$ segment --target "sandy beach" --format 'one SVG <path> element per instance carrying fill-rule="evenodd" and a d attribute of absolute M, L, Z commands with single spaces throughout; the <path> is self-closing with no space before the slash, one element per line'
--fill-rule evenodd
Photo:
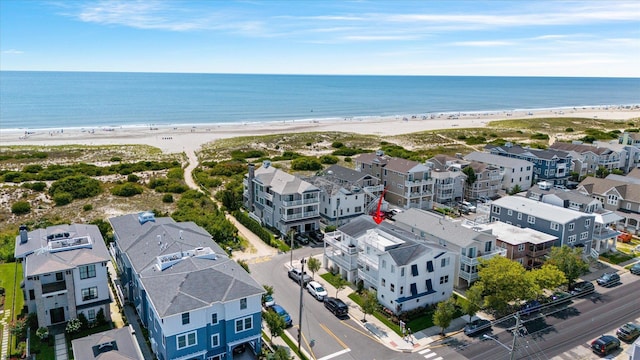
<path fill-rule="evenodd" d="M 593 118 L 611 120 L 626 120 L 640 117 L 640 105 L 628 107 L 594 107 L 572 108 L 526 111 L 503 111 L 475 113 L 449 113 L 370 118 L 352 118 L 330 121 L 294 121 L 246 124 L 179 126 L 123 127 L 68 129 L 16 130 L 0 129 L 0 145 L 6 146 L 15 145 L 40 145 L 44 146 L 77 144 L 86 145 L 102 145 L 145 144 L 159 148 L 165 153 L 188 152 L 196 152 L 203 144 L 220 139 L 244 136 L 299 132 L 325 132 L 334 131 L 378 135 L 396 135 L 430 130 L 445 129 L 454 127 L 465 128 L 484 127 L 489 121 L 511 119 L 557 117 L 570 117 Z"/>

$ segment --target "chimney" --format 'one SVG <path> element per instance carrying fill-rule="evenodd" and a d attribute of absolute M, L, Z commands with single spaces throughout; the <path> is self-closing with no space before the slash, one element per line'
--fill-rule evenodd
<path fill-rule="evenodd" d="M 26 225 L 22 225 L 19 227 L 20 243 L 20 244 L 24 244 L 28 242 L 28 234 L 27 227 Z"/>

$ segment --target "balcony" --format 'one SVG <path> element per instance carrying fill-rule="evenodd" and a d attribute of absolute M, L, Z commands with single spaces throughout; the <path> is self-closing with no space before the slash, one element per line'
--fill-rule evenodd
<path fill-rule="evenodd" d="M 272 203 L 273 199 L 273 195 L 269 193 L 265 193 L 267 192 L 263 193 L 265 200 L 271 201 Z"/>
<path fill-rule="evenodd" d="M 460 260 L 461 264 L 467 265 L 470 266 L 475 266 L 479 265 L 479 259 L 483 259 L 486 260 L 490 259 L 495 256 L 506 256 L 507 250 L 503 248 L 496 248 L 495 250 L 487 254 L 480 256 L 471 258 L 466 256 L 460 255 Z"/>
<path fill-rule="evenodd" d="M 290 221 L 302 219 L 306 218 L 310 218 L 319 216 L 319 211 L 314 211 L 300 213 L 290 214 L 285 214 L 281 216 L 281 219 L 285 221 Z"/>
<path fill-rule="evenodd" d="M 358 255 L 357 263 L 360 267 L 364 268 L 365 266 L 369 266 L 369 268 L 374 270 L 377 271 L 378 269 L 378 263 L 377 258 L 375 259 L 365 255 L 360 255 L 359 257 Z"/>
<path fill-rule="evenodd" d="M 413 187 L 418 186 L 429 185 L 433 184 L 433 181 L 431 180 L 416 180 L 410 181 L 408 180 L 404 182 L 404 186 L 407 187 Z"/>
<path fill-rule="evenodd" d="M 593 233 L 593 240 L 602 240 L 611 239 L 616 237 L 621 234 L 620 233 L 620 232 L 607 228 L 602 228 L 604 229 L 595 229 Z"/>
<path fill-rule="evenodd" d="M 57 281 L 57 282 L 42 284 L 42 293 L 43 295 L 52 293 L 57 292 L 66 292 L 67 288 L 66 287 L 66 282 L 64 281 Z"/>
<path fill-rule="evenodd" d="M 339 249 L 331 247 L 327 247 L 325 250 L 324 256 L 328 259 L 341 267 L 346 270 L 351 271 L 357 269 L 358 266 L 356 256 L 352 255 L 347 255 L 346 253 Z"/>
<path fill-rule="evenodd" d="M 307 204 L 319 204 L 319 198 L 315 197 L 316 198 L 309 198 L 296 200 L 282 201 L 283 206 L 288 207 L 299 206 Z"/>
<path fill-rule="evenodd" d="M 405 193 L 405 197 L 410 198 L 430 197 L 434 196 L 432 195 L 434 194 L 430 191 L 424 191 L 422 192 L 409 192 Z"/>
<path fill-rule="evenodd" d="M 349 255 L 353 255 L 357 254 L 357 248 L 354 244 L 350 244 L 346 241 L 342 241 L 338 238 L 331 236 L 325 235 L 324 240 L 327 246 L 333 247 Z"/>
<path fill-rule="evenodd" d="M 460 270 L 459 274 L 459 278 L 466 280 L 469 283 L 476 281 L 478 278 L 478 273 L 472 273 L 461 270 Z"/>
<path fill-rule="evenodd" d="M 378 280 L 377 278 L 370 275 L 366 272 L 361 269 L 358 269 L 358 278 L 359 278 L 373 286 L 377 288 L 378 286 Z"/>

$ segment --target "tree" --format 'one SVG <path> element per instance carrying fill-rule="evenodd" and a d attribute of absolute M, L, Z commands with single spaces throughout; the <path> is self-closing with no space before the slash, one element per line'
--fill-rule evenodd
<path fill-rule="evenodd" d="M 272 311 L 268 311 L 264 313 L 263 312 L 263 316 L 271 335 L 271 342 L 274 336 L 281 336 L 286 328 L 286 324 L 284 320 L 281 316 L 276 313 Z"/>
<path fill-rule="evenodd" d="M 289 355 L 289 351 L 286 347 L 282 346 L 276 346 L 274 350 L 274 353 L 267 356 L 267 360 L 290 360 L 294 358 Z"/>
<path fill-rule="evenodd" d="M 448 300 L 438 303 L 435 311 L 433 315 L 433 323 L 441 328 L 441 335 L 445 336 L 445 329 L 449 326 L 455 315 L 455 301 L 453 298 L 449 298 Z"/>
<path fill-rule="evenodd" d="M 513 186 L 509 192 L 510 195 L 514 195 L 522 191 L 522 190 L 519 184 L 515 184 L 517 185 Z"/>
<path fill-rule="evenodd" d="M 468 289 L 465 294 L 466 298 L 466 301 L 459 301 L 458 303 L 460 306 L 463 313 L 469 316 L 469 323 L 472 318 L 481 308 L 483 301 L 483 289 L 481 283 L 476 283 Z"/>
<path fill-rule="evenodd" d="M 49 331 L 47 327 L 41 327 L 36 330 L 36 335 L 41 341 L 45 341 L 49 336 Z"/>
<path fill-rule="evenodd" d="M 363 322 L 366 322 L 366 314 L 373 314 L 378 304 L 377 298 L 377 294 L 374 290 L 370 290 L 364 292 L 362 296 L 362 310 L 364 315 Z"/>
<path fill-rule="evenodd" d="M 565 245 L 561 247 L 552 247 L 546 264 L 555 265 L 558 269 L 564 273 L 569 286 L 570 288 L 578 277 L 588 272 L 589 266 L 582 258 L 582 248 L 572 248 Z"/>
<path fill-rule="evenodd" d="M 316 272 L 320 269 L 321 265 L 321 261 L 316 258 L 312 257 L 311 256 L 307 262 L 308 269 L 312 272 L 312 278 L 314 278 L 315 272 Z"/>
<path fill-rule="evenodd" d="M 350 282 L 340 276 L 337 276 L 335 280 L 334 286 L 336 287 L 336 298 L 338 295 L 339 291 L 343 290 L 346 286 L 350 284 Z"/>
<path fill-rule="evenodd" d="M 466 197 L 469 198 L 473 185 L 477 180 L 477 176 L 474 169 L 470 166 L 466 166 L 462 171 L 467 177 L 466 176 L 465 184 L 466 184 L 465 188 L 467 193 L 466 192 Z"/>
<path fill-rule="evenodd" d="M 31 211 L 31 207 L 28 201 L 18 201 L 14 203 L 13 203 L 11 207 L 11 212 L 16 215 L 21 215 L 29 213 Z"/>
<path fill-rule="evenodd" d="M 540 290 L 531 276 L 527 276 L 524 267 L 519 263 L 501 256 L 497 256 L 487 260 L 481 260 L 479 271 L 478 270 L 479 281 L 484 290 L 484 306 L 491 308 L 499 312 L 505 311 L 510 302 L 533 299 L 539 294 Z"/>
<path fill-rule="evenodd" d="M 552 290 L 563 284 L 567 283 L 567 280 L 564 273 L 554 265 L 550 264 L 544 264 L 541 268 L 537 269 L 531 270 L 528 274 L 538 286 L 541 290 L 544 289 Z"/>

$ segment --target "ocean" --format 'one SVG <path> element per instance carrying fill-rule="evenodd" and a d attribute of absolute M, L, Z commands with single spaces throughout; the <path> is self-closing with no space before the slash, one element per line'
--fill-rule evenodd
<path fill-rule="evenodd" d="M 0 129 L 30 129 L 85 128 L 124 126 L 176 125 L 267 122 L 418 115 L 463 112 L 485 112 L 580 107 L 633 105 L 640 104 L 640 78 L 490 77 L 448 76 L 350 76 L 153 73 L 64 72 L 38 72 L 0 71 Z"/>

